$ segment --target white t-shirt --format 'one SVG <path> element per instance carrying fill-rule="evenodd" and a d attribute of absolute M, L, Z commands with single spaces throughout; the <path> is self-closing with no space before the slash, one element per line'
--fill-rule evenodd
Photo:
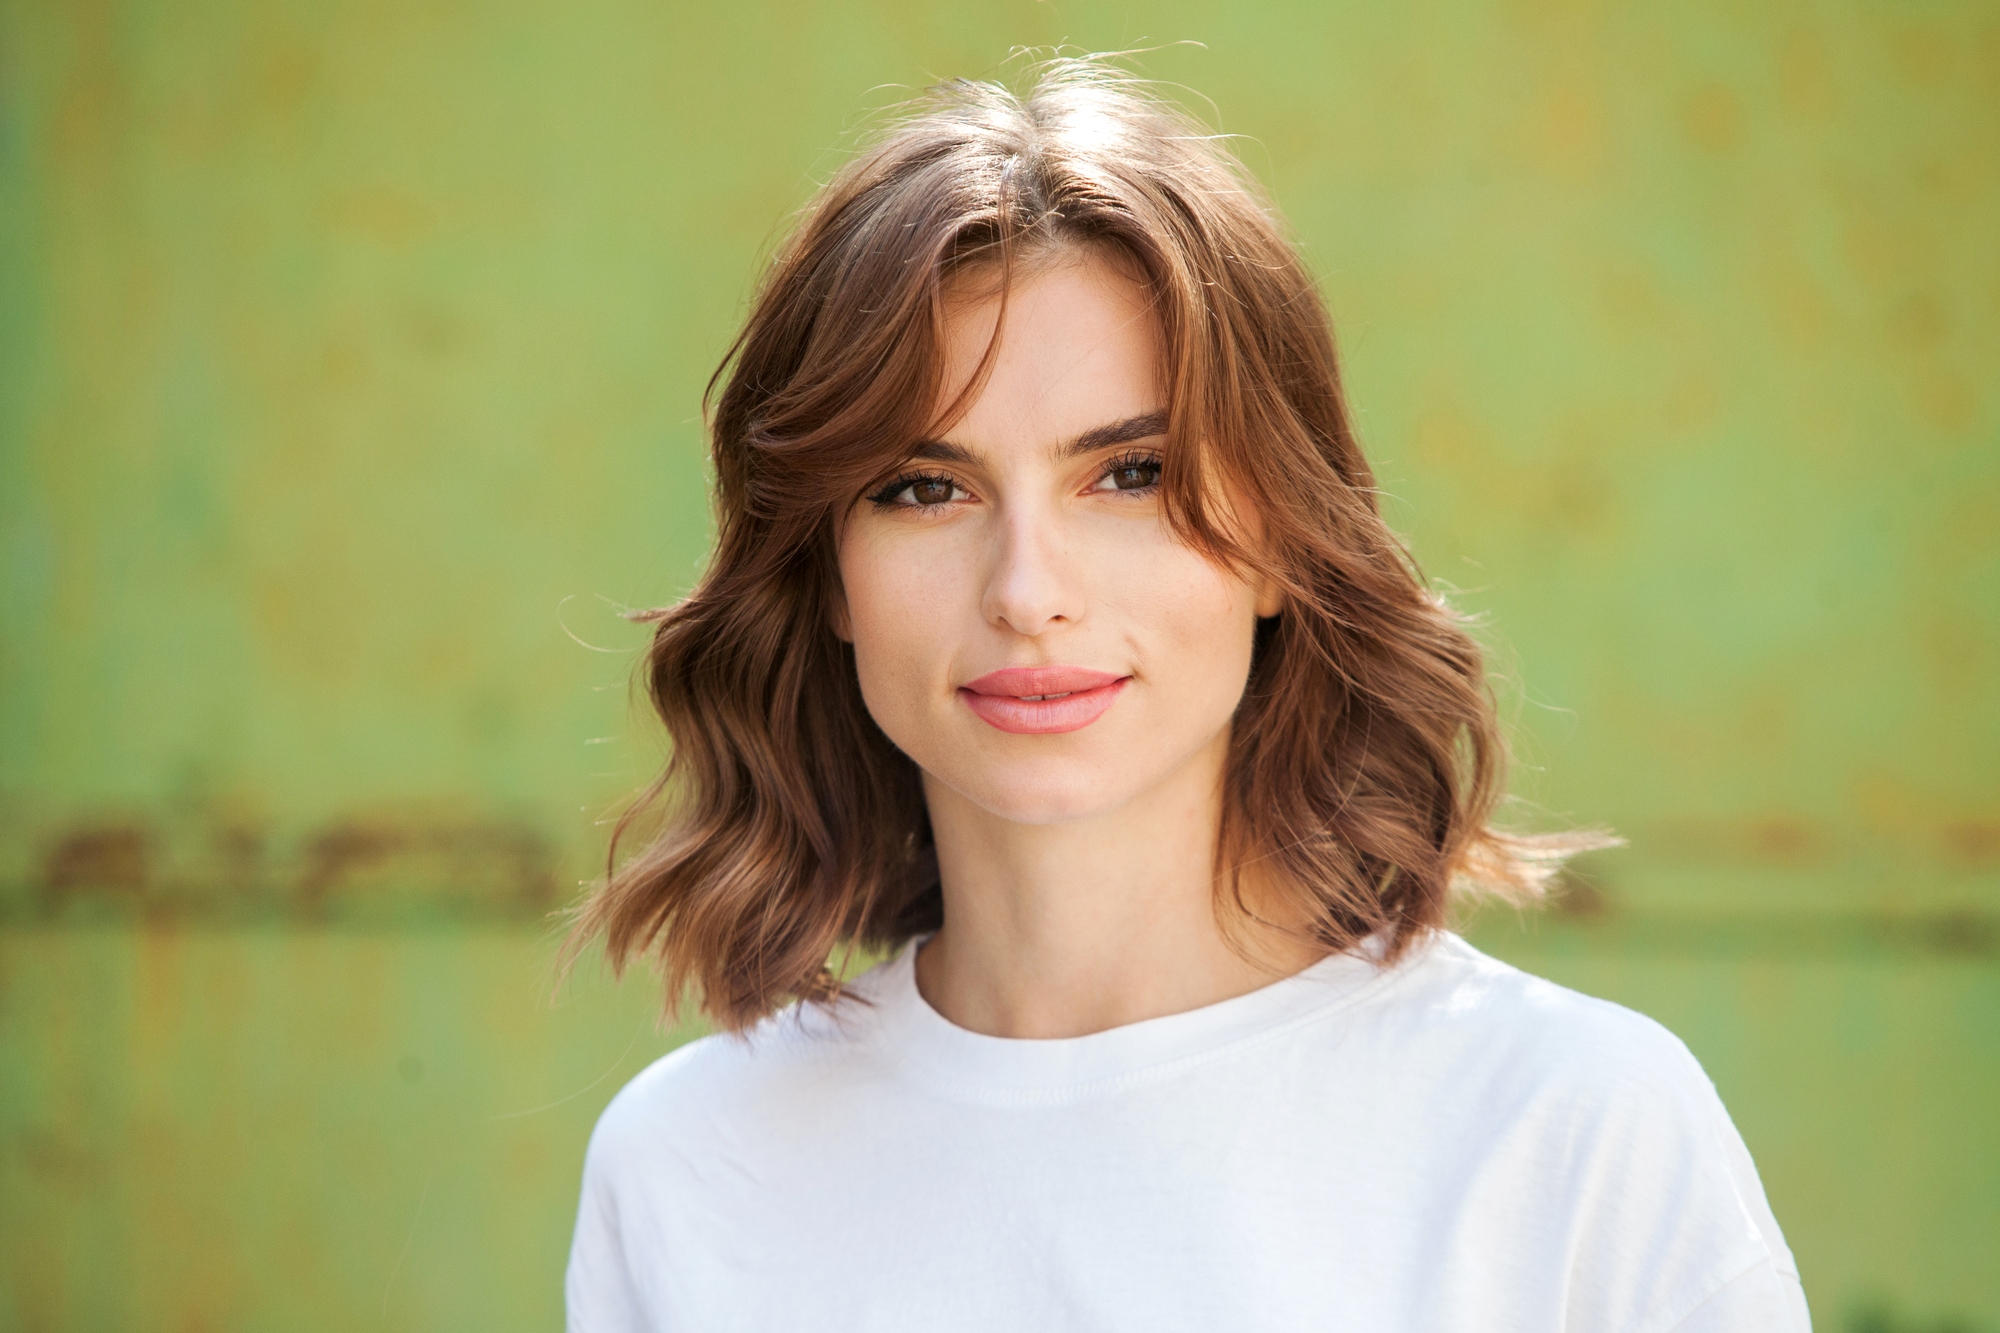
<path fill-rule="evenodd" d="M 1530 977 L 1442 934 L 1387 971 L 1357 955 L 1333 956 L 1284 981 L 1211 1006 L 1069 1040 L 1003 1040 L 954 1027 L 918 995 L 909 947 L 856 984 L 868 1004 L 791 1008 L 741 1037 L 707 1037 L 656 1062 L 612 1100 L 590 1142 L 566 1288 L 571 1333 L 895 1330 L 1290 1330 L 1635 1333 L 1806 1333 L 1809 1319 L 1796 1271 L 1743 1144 L 1704 1073 L 1679 1040 L 1643 1016 Z"/>

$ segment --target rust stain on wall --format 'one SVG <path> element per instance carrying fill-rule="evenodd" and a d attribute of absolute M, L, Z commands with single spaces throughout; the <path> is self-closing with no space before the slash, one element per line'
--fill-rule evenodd
<path fill-rule="evenodd" d="M 2000 867 L 2000 819 L 1958 821 L 1945 826 L 1942 838 L 1948 859 L 1967 868 L 1980 869 Z"/>
<path fill-rule="evenodd" d="M 332 825 L 307 840 L 294 897 L 299 908 L 312 914 L 344 900 L 363 900 L 421 885 L 433 896 L 465 903 L 541 910 L 553 903 L 552 853 L 545 840 L 529 828 L 504 823 L 424 824 L 355 820 Z"/>
<path fill-rule="evenodd" d="M 1702 89 L 1689 99 L 1684 112 L 1684 124 L 1689 137 L 1704 150 L 1714 154 L 1724 154 L 1735 150 L 1743 134 L 1743 115 L 1739 101 L 1733 92 L 1719 85 L 1711 85 Z"/>
<path fill-rule="evenodd" d="M 1683 819 L 1660 822 L 1638 837 L 1636 845 L 1672 860 L 1708 863 L 1736 863 L 1788 868 L 1806 868 L 1826 862 L 1833 836 L 1815 820 L 1788 814 L 1764 814 L 1741 819 Z"/>
<path fill-rule="evenodd" d="M 130 824 L 111 824 L 79 828 L 59 838 L 46 854 L 43 876 L 49 894 L 60 899 L 84 891 L 107 891 L 136 898 L 147 889 L 151 876 L 151 838 L 144 828 Z"/>
<path fill-rule="evenodd" d="M 39 898 L 31 905 L 44 917 L 60 917 L 88 901 L 94 911 L 134 912 L 156 922 L 272 916 L 306 921 L 403 915 L 490 919 L 536 919 L 556 905 L 558 854 L 548 836 L 524 822 L 507 820 L 350 817 L 323 826 L 283 847 L 263 826 L 234 819 L 205 828 L 157 827 L 135 821 L 86 823 L 53 836 L 40 866 Z M 162 854 L 170 846 L 182 851 L 177 861 Z"/>

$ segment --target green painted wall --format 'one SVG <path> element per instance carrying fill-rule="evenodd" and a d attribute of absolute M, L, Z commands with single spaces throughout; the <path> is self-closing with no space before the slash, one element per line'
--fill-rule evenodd
<path fill-rule="evenodd" d="M 0 1329 L 553 1328 L 580 1152 L 594 1114 L 623 1078 L 665 1047 L 643 979 L 615 989 L 591 974 L 551 1003 L 549 909 L 569 897 L 602 848 L 596 820 L 657 763 L 659 743 L 628 711 L 629 607 L 684 590 L 707 540 L 698 391 L 739 319 L 758 257 L 869 110 L 938 75 L 991 73 L 1013 44 L 1161 45 L 1146 67 L 1206 93 L 1291 217 L 1334 305 L 1362 418 L 1397 514 L 1431 573 L 1491 619 L 1523 752 L 1524 818 L 1613 824 L 1633 846 L 1596 859 L 1564 912 L 1473 921 L 1480 942 L 1549 976 L 1649 1011 L 1690 1040 L 1738 1116 L 1799 1256 L 1822 1329 L 2000 1331 L 2000 297 L 2000 10 L 1987 3 L 1610 6 L 1570 0 L 1355 3 L 551 3 L 0 3 Z"/>

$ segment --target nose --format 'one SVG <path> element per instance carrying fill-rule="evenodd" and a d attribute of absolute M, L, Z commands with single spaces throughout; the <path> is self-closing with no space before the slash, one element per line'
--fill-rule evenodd
<path fill-rule="evenodd" d="M 1006 513 L 994 531 L 995 546 L 982 600 L 982 612 L 991 623 L 1004 626 L 1026 636 L 1038 635 L 1060 625 L 1073 624 L 1083 613 L 1083 596 L 1069 556 L 1069 544 L 1052 515 L 1030 511 Z"/>

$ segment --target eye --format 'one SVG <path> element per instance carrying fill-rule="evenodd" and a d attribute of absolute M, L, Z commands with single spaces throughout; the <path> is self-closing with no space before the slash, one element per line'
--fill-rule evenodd
<path fill-rule="evenodd" d="M 1139 492 L 1155 488 L 1159 483 L 1162 471 L 1162 462 L 1158 455 L 1149 453 L 1136 453 L 1122 456 L 1112 461 L 1091 489 L 1102 492 Z"/>
<path fill-rule="evenodd" d="M 950 477 L 937 474 L 906 474 L 897 478 L 866 498 L 882 508 L 932 508 L 969 497 Z"/>

